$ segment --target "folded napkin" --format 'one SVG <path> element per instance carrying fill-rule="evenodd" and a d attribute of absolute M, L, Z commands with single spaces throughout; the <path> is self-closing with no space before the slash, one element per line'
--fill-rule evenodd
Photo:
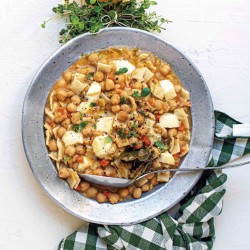
<path fill-rule="evenodd" d="M 193 189 L 184 199 L 181 203 L 181 207 L 173 218 L 167 212 L 163 213 L 155 218 L 135 225 L 127 226 L 109 226 L 93 224 L 91 223 L 79 229 L 61 241 L 58 250 L 81 250 L 85 249 L 89 250 L 93 249 L 104 250 L 109 249 L 148 250 L 165 250 L 163 249 L 183 250 L 187 249 L 192 250 L 201 250 L 212 249 L 215 236 L 214 221 L 214 217 L 219 215 L 222 210 L 223 197 L 225 193 L 225 184 L 227 176 L 218 170 L 215 171 L 206 171 Z M 250 152 L 250 139 L 233 137 L 232 128 L 234 124 L 241 124 L 222 112 L 215 111 L 216 124 L 214 142 L 209 166 L 218 165 L 222 165 L 238 158 Z"/>

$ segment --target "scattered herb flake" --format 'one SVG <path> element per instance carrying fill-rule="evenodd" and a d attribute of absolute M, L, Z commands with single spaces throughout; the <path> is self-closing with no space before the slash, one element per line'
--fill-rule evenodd
<path fill-rule="evenodd" d="M 83 115 L 80 111 L 79 117 L 80 115 L 80 120 L 84 119 L 83 118 Z"/>
<path fill-rule="evenodd" d="M 87 75 L 86 78 L 88 80 L 89 80 L 93 77 L 94 73 L 91 73 Z"/>
<path fill-rule="evenodd" d="M 141 96 L 138 90 L 137 90 L 133 92 L 132 96 L 136 98 L 140 98 Z"/>
<path fill-rule="evenodd" d="M 140 111 L 140 114 L 144 116 L 146 116 L 146 112 L 144 111 Z"/>
<path fill-rule="evenodd" d="M 97 127 L 96 124 L 93 124 L 93 126 L 96 130 Z"/>
<path fill-rule="evenodd" d="M 122 96 L 121 96 L 120 100 L 120 104 L 126 104 L 127 102 L 126 97 Z"/>
<path fill-rule="evenodd" d="M 104 139 L 105 143 L 112 143 L 112 138 L 109 136 L 108 136 Z"/>
<path fill-rule="evenodd" d="M 90 103 L 90 107 L 95 107 L 97 104 L 95 102 L 91 102 L 93 103 Z"/>
<path fill-rule="evenodd" d="M 149 88 L 143 88 L 141 92 L 141 97 L 145 97 L 151 94 L 149 93 L 151 92 Z"/>
<path fill-rule="evenodd" d="M 138 125 L 134 122 L 133 124 L 132 122 L 131 128 L 138 128 Z"/>
<path fill-rule="evenodd" d="M 122 129 L 117 132 L 120 138 L 123 139 L 127 138 L 127 136 L 124 132 L 124 129 Z"/>
<path fill-rule="evenodd" d="M 135 131 L 131 131 L 130 134 L 131 137 L 137 137 L 137 133 Z"/>
<path fill-rule="evenodd" d="M 168 146 L 164 144 L 164 143 L 160 141 L 156 141 L 154 144 L 154 146 L 158 147 L 161 151 L 165 152 L 168 148 Z"/>
<path fill-rule="evenodd" d="M 86 122 L 82 122 L 79 124 L 75 124 L 73 127 L 73 128 L 76 133 L 79 132 L 83 129 L 84 129 L 88 122 L 84 121 Z"/>
<path fill-rule="evenodd" d="M 70 158 L 72 157 L 66 156 L 64 156 L 64 160 L 63 160 L 65 164 L 72 159 Z"/>
<path fill-rule="evenodd" d="M 128 68 L 124 67 L 125 68 L 120 68 L 119 70 L 115 72 L 116 75 L 123 74 L 127 72 L 128 72 Z"/>

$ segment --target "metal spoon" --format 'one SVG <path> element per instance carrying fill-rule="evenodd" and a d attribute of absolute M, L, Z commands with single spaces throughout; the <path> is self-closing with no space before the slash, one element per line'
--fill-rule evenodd
<path fill-rule="evenodd" d="M 248 164 L 250 161 L 245 162 L 236 164 L 219 166 L 200 168 L 186 168 L 170 169 L 158 170 L 150 172 L 147 173 L 142 175 L 135 179 L 129 179 L 117 178 L 101 176 L 85 174 L 82 174 L 78 173 L 79 176 L 84 179 L 95 184 L 112 187 L 126 187 L 132 184 L 142 178 L 148 175 L 156 173 L 171 172 L 180 172 L 197 171 L 212 170 L 221 169 L 234 168 Z"/>

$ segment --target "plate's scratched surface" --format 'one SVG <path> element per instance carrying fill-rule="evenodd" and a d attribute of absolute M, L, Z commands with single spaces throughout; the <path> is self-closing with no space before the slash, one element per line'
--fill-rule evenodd
<path fill-rule="evenodd" d="M 1 82 L 0 93 L 0 142 L 0 172 L 1 193 L 0 204 L 0 232 L 1 238 L 6 240 L 0 242 L 0 249 L 23 249 L 27 250 L 40 249 L 57 249 L 57 245 L 61 238 L 70 233 L 83 223 L 83 222 L 62 210 L 42 191 L 31 172 L 23 152 L 21 138 L 21 111 L 24 95 L 34 74 L 42 62 L 59 46 L 57 34 L 61 23 L 56 19 L 47 26 L 46 30 L 41 29 L 40 25 L 44 19 L 53 15 L 49 10 L 60 1 L 56 0 L 46 1 L 22 1 L 12 0 L 3 2 L 1 6 L 0 23 L 1 30 L 0 51 Z M 248 13 L 250 6 L 250 1 L 214 0 L 191 0 L 185 3 L 180 0 L 158 0 L 156 11 L 173 21 L 161 35 L 187 54 L 198 67 L 206 80 L 213 99 L 215 108 L 228 113 L 235 118 L 246 123 L 250 122 L 249 96 L 250 90 L 250 53 L 250 19 Z M 250 219 L 248 215 L 250 210 L 250 172 L 247 167 L 227 171 L 229 177 L 223 214 L 216 221 L 216 231 L 217 237 L 214 250 L 231 250 L 235 249 L 246 250 L 250 249 L 250 244 L 248 240 Z"/>

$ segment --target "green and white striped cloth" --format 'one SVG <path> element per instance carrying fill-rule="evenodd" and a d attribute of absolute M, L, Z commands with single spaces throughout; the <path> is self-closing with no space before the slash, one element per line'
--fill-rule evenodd
<path fill-rule="evenodd" d="M 191 193 L 181 202 L 181 206 L 175 218 L 171 217 L 167 212 L 160 215 L 155 218 L 136 225 L 126 226 L 109 226 L 93 224 L 89 224 L 79 229 L 61 241 L 58 250 L 81 250 L 85 249 L 90 250 L 94 249 L 103 250 L 115 249 L 140 250 L 165 250 L 163 249 L 183 250 L 187 249 L 192 250 L 201 250 L 212 249 L 215 236 L 214 221 L 214 217 L 219 215 L 222 211 L 223 199 L 225 192 L 225 183 L 227 179 L 226 175 L 218 171 L 206 171 Z M 209 165 L 222 165 L 228 162 L 236 159 L 250 152 L 250 139 L 242 138 L 234 138 L 232 135 L 232 125 L 240 123 L 223 113 L 215 111 L 216 124 L 216 128 L 213 148 L 211 158 Z"/>

